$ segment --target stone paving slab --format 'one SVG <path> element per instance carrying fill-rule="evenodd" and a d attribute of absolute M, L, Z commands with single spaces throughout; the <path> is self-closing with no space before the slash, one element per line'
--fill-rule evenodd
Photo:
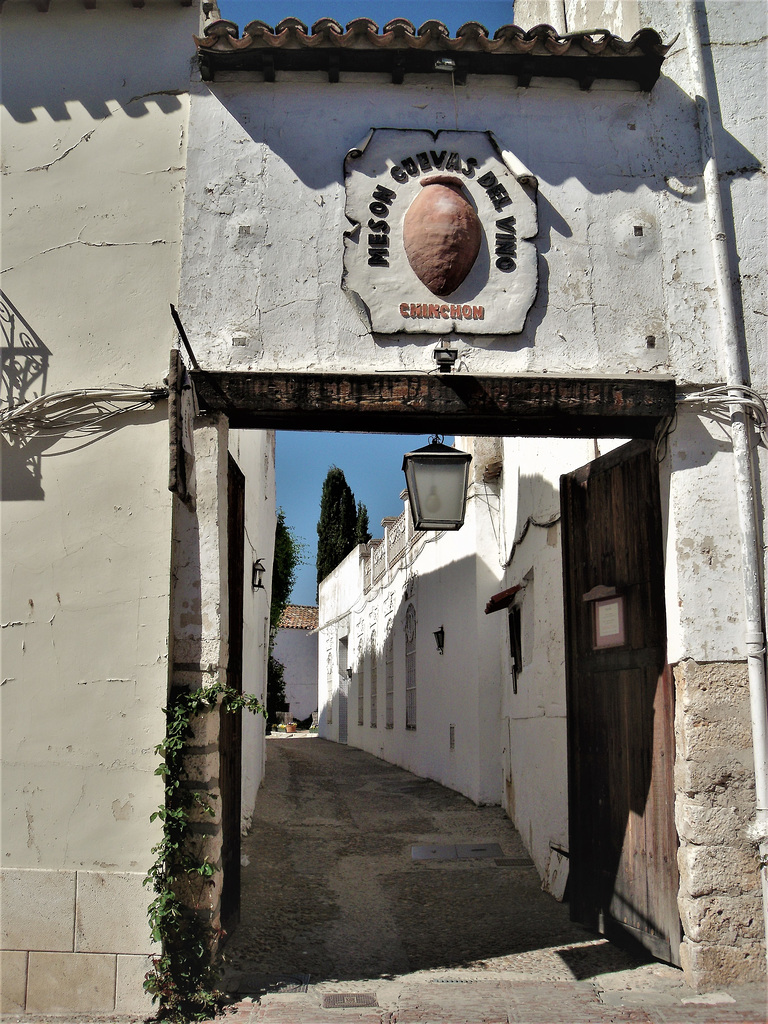
<path fill-rule="evenodd" d="M 454 980 L 446 979 L 415 983 L 405 978 L 366 986 L 364 991 L 375 992 L 379 1006 L 367 1008 L 323 1008 L 323 998 L 331 991 L 342 991 L 346 986 L 325 982 L 300 995 L 270 994 L 264 996 L 259 1004 L 238 1004 L 235 1016 L 227 1015 L 224 1020 L 233 1024 L 435 1024 L 767 1024 L 766 992 L 758 984 L 739 991 L 735 1002 L 729 1004 L 683 1003 L 679 996 L 652 991 L 643 994 L 631 989 L 626 990 L 628 1005 L 604 1002 L 597 984 L 582 982 L 558 983 Z M 646 1006 L 637 1004 L 646 997 L 651 1004 Z"/>

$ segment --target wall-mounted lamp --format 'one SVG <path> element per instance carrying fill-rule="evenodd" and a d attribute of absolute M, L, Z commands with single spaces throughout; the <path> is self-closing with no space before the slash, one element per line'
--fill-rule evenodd
<path fill-rule="evenodd" d="M 450 373 L 458 357 L 458 349 L 452 346 L 449 340 L 443 338 L 435 347 L 432 353 L 433 357 L 436 362 L 439 372 L 444 373 Z"/>
<path fill-rule="evenodd" d="M 353 675 L 353 670 L 350 666 L 346 670 L 346 674 L 349 679 L 352 679 Z"/>
<path fill-rule="evenodd" d="M 414 526 L 416 530 L 457 530 L 463 525 L 466 507 L 466 493 L 471 455 L 444 444 L 441 435 L 434 435 L 430 444 L 404 456 L 403 465 Z"/>
<path fill-rule="evenodd" d="M 261 559 L 258 559 L 253 562 L 252 571 L 252 590 L 265 589 L 263 581 L 263 575 L 265 571 L 265 568 Z"/>
<path fill-rule="evenodd" d="M 434 64 L 434 70 L 452 72 L 456 69 L 456 62 L 451 58 L 438 58 Z"/>
<path fill-rule="evenodd" d="M 444 653 L 445 630 L 442 624 L 439 629 L 433 633 L 435 640 L 438 653 L 441 657 Z"/>

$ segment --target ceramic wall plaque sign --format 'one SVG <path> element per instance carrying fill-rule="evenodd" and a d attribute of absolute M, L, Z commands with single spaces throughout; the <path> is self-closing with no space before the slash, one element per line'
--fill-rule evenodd
<path fill-rule="evenodd" d="M 494 334 L 520 333 L 535 297 L 537 285 L 537 255 L 533 239 L 537 232 L 536 181 L 510 152 L 502 152 L 491 132 L 427 131 L 374 128 L 364 142 L 345 158 L 346 214 L 352 228 L 345 233 L 344 288 L 357 303 L 372 330 L 379 333 Z"/>

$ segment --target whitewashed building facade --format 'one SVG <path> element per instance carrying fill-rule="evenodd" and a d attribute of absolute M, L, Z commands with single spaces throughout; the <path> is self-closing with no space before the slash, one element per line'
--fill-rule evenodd
<path fill-rule="evenodd" d="M 475 456 L 476 478 L 472 483 L 466 523 L 456 535 L 415 532 L 407 503 L 401 515 L 385 521 L 384 538 L 357 547 L 319 586 L 319 658 L 318 687 L 321 735 L 359 747 L 422 776 L 435 779 L 480 803 L 501 803 L 501 788 L 498 761 L 501 695 L 495 623 L 484 614 L 485 599 L 497 588 L 498 556 L 494 527 L 498 519 L 498 488 L 481 479 L 486 460 L 481 453 Z M 491 443 L 489 451 L 478 441 L 479 452 L 498 461 L 501 446 Z M 445 648 L 441 656 L 433 634 L 442 628 Z"/>
<path fill-rule="evenodd" d="M 317 625 L 317 606 L 288 605 L 284 610 L 279 622 L 273 648 L 273 656 L 284 668 L 285 699 L 288 705 L 289 720 L 303 721 L 311 717 L 318 709 L 317 694 L 317 668 L 318 660 Z"/>
<path fill-rule="evenodd" d="M 200 11 L 159 0 L 141 9 L 9 2 L 3 12 L 3 261 L 9 406 L 56 393 L 74 397 L 81 427 L 94 407 L 84 388 L 118 389 L 143 403 L 78 447 L 39 429 L 50 421 L 50 401 L 15 419 L 3 460 L 3 755 L 4 821 L 3 1006 L 9 1010 L 106 1012 L 136 1004 L 149 947 L 141 882 L 158 830 L 148 819 L 161 797 L 155 754 L 169 688 L 225 678 L 230 665 L 231 544 L 227 542 L 231 454 L 244 476 L 243 663 L 258 694 L 267 644 L 266 594 L 252 588 L 251 563 L 272 558 L 272 428 L 383 430 L 504 437 L 500 546 L 476 520 L 462 559 L 478 556 L 472 634 L 497 636 L 476 689 L 494 686 L 493 706 L 462 720 L 454 706 L 438 721 L 429 760 L 451 743 L 466 745 L 468 766 L 450 782 L 477 799 L 503 799 L 542 870 L 564 835 L 562 738 L 573 725 L 587 750 L 597 747 L 580 693 L 610 691 L 598 665 L 611 665 L 630 692 L 651 692 L 640 717 L 651 726 L 607 876 L 624 878 L 625 854 L 664 864 L 666 953 L 702 988 L 758 975 L 765 957 L 753 823 L 756 779 L 758 833 L 768 817 L 762 508 L 766 506 L 765 457 L 751 418 L 766 391 L 765 6 L 758 3 L 517 1 L 515 21 L 492 37 L 472 23 L 452 38 L 442 26 L 299 24 L 238 26 L 203 18 Z M 450 296 L 430 289 L 405 258 L 405 214 L 432 172 L 452 174 L 479 239 L 475 261 Z M 423 694 L 439 687 L 461 624 L 431 614 L 431 577 L 451 570 L 440 541 L 429 541 L 419 558 L 431 569 L 402 587 L 422 590 L 390 610 L 410 621 L 395 637 L 394 664 L 412 654 L 428 675 L 416 696 L 417 731 L 423 738 Z M 593 499 L 651 554 L 649 578 L 627 579 L 606 527 L 595 545 L 600 572 L 572 557 L 594 517 Z M 633 893 L 590 889 L 588 848 L 570 846 L 570 877 L 581 920 L 623 922 Z M 663 851 L 641 847 L 637 825 L 650 792 L 655 806 L 676 810 Z M 177 383 L 163 384 L 177 336 L 167 310 L 173 301 L 192 345 Z M 514 680 L 509 670 L 509 609 L 520 606 L 521 668 Z M 194 756 L 214 785 L 220 753 L 216 727 Z M 600 438 L 634 437 L 633 460 L 603 454 Z M 452 374 L 435 374 L 434 347 L 446 341 L 458 351 Z M 241 795 L 245 812 L 259 782 L 259 734 Z M 592 791 L 579 843 L 604 835 Z M 443 625 L 447 653 L 422 658 L 422 639 Z M 496 768 L 468 746 L 492 732 L 498 737 Z M 174 407 L 175 495 L 169 493 L 168 397 Z M 533 524 L 558 514 L 557 481 L 564 474 L 561 536 Z M 583 801 L 590 784 L 571 757 L 566 785 Z M 516 587 L 511 605 L 485 617 L 484 602 Z M 386 669 L 378 666 L 376 716 L 386 715 Z M 118 919 L 92 898 L 97 886 L 124 909 Z M 356 664 L 359 633 L 351 633 L 341 681 Z M 560 745 L 555 762 L 533 771 L 547 741 Z M 392 757 L 408 766 L 414 737 L 406 734 Z M 633 630 L 653 612 L 654 632 L 638 644 Z M 557 564 L 566 566 L 565 613 L 556 592 Z M 623 649 L 644 652 L 640 667 L 622 661 Z M 367 194 L 373 227 L 355 218 Z M 222 845 L 221 830 L 209 837 L 214 860 Z M 389 621 L 373 623 L 380 646 Z"/>
<path fill-rule="evenodd" d="M 146 6 L 6 3 L 2 16 L 2 364 L 2 823 L 0 987 L 3 1013 L 140 1013 L 152 1010 L 142 986 L 154 945 L 146 916 L 152 893 L 143 883 L 161 827 L 149 817 L 163 801 L 162 779 L 155 774 L 170 688 L 227 679 L 229 660 L 228 560 L 235 547 L 227 532 L 228 480 L 242 471 L 246 536 L 240 535 L 243 621 L 242 686 L 264 696 L 270 591 L 251 589 L 252 560 L 271 561 L 274 538 L 274 434 L 230 430 L 222 417 L 201 417 L 169 445 L 169 355 L 179 344 L 168 303 L 178 303 L 189 114 L 189 61 L 200 10 L 164 0 Z M 264 722 L 247 715 L 243 725 L 242 791 L 227 802 L 246 825 L 263 772 Z M 198 753 L 213 786 L 219 776 L 217 734 Z M 220 863 L 221 836 L 212 836 L 208 853 Z M 172 452 L 176 490 L 168 490 Z"/>

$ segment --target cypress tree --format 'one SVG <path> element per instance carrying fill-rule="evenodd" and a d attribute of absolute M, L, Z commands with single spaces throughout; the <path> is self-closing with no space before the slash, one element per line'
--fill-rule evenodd
<path fill-rule="evenodd" d="M 317 552 L 317 581 L 318 585 L 343 559 L 358 544 L 357 535 L 358 516 L 354 495 L 345 478 L 343 471 L 333 465 L 329 470 L 323 485 L 320 506 L 320 515 L 317 526 L 318 541 Z"/>
<path fill-rule="evenodd" d="M 357 509 L 356 540 L 358 544 L 367 544 L 370 540 L 372 536 L 369 527 L 369 519 L 367 507 L 362 502 L 358 502 Z"/>
<path fill-rule="evenodd" d="M 290 600 L 291 592 L 295 583 L 297 567 L 302 563 L 302 544 L 295 536 L 291 528 L 286 525 L 284 509 L 277 510 L 270 610 L 270 623 L 267 674 L 267 733 L 271 732 L 272 727 L 277 721 L 277 712 L 287 710 L 284 681 L 284 666 L 274 658 L 273 650 L 280 618 Z"/>

